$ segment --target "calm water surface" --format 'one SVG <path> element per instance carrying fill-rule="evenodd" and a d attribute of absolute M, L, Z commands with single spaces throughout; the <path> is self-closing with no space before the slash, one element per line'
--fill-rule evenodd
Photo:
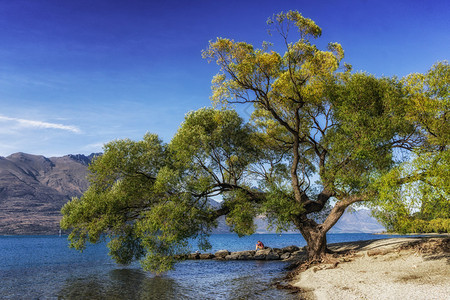
<path fill-rule="evenodd" d="M 114 263 L 107 254 L 107 247 L 103 244 L 90 246 L 82 253 L 68 248 L 67 238 L 55 236 L 5 236 L 0 238 L 0 299 L 7 299 L 262 299 L 294 299 L 294 296 L 285 291 L 272 287 L 273 282 L 284 276 L 287 263 L 276 261 L 185 261 L 176 265 L 176 269 L 157 277 L 140 269 L 139 262 L 125 267 Z M 256 235 L 240 238 L 233 234 L 211 235 L 212 253 L 221 249 L 236 251 L 253 249 L 257 240 L 263 241 L 267 246 L 279 248 L 290 245 L 304 246 L 305 242 L 300 235 L 294 234 L 278 235 L 272 234 Z M 393 236 L 362 234 L 328 234 L 328 242 L 330 243 L 391 237 Z"/>

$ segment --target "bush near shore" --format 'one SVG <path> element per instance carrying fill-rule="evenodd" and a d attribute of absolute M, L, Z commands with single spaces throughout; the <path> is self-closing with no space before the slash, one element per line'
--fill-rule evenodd
<path fill-rule="evenodd" d="M 429 221 L 421 219 L 411 219 L 398 223 L 394 231 L 402 234 L 409 233 L 450 233 L 450 219 L 437 218 Z"/>

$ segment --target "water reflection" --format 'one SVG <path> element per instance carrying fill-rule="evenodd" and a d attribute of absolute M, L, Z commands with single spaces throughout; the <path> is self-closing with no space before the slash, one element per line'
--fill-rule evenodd
<path fill-rule="evenodd" d="M 100 281 L 97 276 L 92 276 L 85 278 L 79 278 L 67 281 L 63 287 L 57 298 L 61 297 L 63 299 L 99 299 L 104 292 L 104 287 Z"/>
<path fill-rule="evenodd" d="M 88 276 L 84 278 L 71 278 L 67 280 L 58 295 L 58 299 L 162 299 L 160 300 L 180 298 L 183 288 L 177 285 L 175 281 L 171 278 L 158 276 L 152 277 L 140 270 L 136 269 L 114 269 L 109 272 L 107 276 Z"/>
<path fill-rule="evenodd" d="M 106 272 L 82 276 L 75 276 L 67 279 L 57 295 L 58 299 L 156 299 L 161 300 L 184 299 L 260 299 L 261 297 L 269 299 L 292 299 L 286 292 L 271 288 L 271 281 L 275 275 L 279 275 L 280 267 L 275 264 L 254 262 L 212 262 L 189 262 L 183 263 L 174 271 L 162 276 L 154 276 L 139 269 L 131 268 L 113 269 Z"/>

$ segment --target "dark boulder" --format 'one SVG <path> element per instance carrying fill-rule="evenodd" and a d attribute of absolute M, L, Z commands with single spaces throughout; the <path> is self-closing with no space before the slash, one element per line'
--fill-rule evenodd
<path fill-rule="evenodd" d="M 216 252 L 214 256 L 215 256 L 216 259 L 223 259 L 228 255 L 231 253 L 227 250 L 220 250 Z"/>
<path fill-rule="evenodd" d="M 215 257 L 213 254 L 209 253 L 203 253 L 199 255 L 199 259 L 211 259 Z"/>
<path fill-rule="evenodd" d="M 283 253 L 292 253 L 300 250 L 300 248 L 294 245 L 290 245 L 292 246 L 288 246 L 281 249 Z"/>

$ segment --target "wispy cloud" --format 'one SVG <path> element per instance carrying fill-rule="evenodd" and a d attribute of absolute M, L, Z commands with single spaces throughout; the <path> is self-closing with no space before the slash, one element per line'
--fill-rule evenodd
<path fill-rule="evenodd" d="M 85 151 L 96 152 L 101 152 L 103 148 L 103 146 L 107 143 L 105 142 L 97 142 L 99 143 L 94 143 L 83 146 L 81 149 Z"/>
<path fill-rule="evenodd" d="M 17 124 L 21 127 L 32 128 L 55 129 L 64 130 L 69 131 L 75 133 L 81 133 L 81 131 L 78 127 L 70 125 L 66 125 L 57 123 L 53 123 L 40 121 L 23 119 L 17 118 L 13 118 L 0 115 L 0 121 L 8 121 L 13 122 Z"/>

